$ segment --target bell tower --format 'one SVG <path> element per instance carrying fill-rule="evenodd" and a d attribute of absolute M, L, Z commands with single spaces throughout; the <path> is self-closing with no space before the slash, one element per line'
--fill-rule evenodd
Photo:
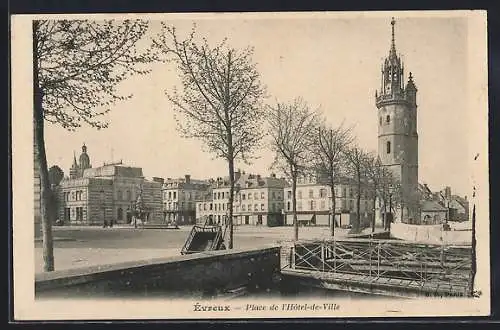
<path fill-rule="evenodd" d="M 418 193 L 418 147 L 416 90 L 411 71 L 405 86 L 404 79 L 404 65 L 396 52 L 395 39 L 395 21 L 392 17 L 391 25 L 392 33 L 391 44 L 389 54 L 382 64 L 380 90 L 375 92 L 376 105 L 378 112 L 378 154 L 383 165 L 390 169 L 401 186 L 400 199 L 402 207 L 398 210 L 399 218 L 404 222 L 410 222 L 420 218 L 418 207 L 419 202 Z"/>

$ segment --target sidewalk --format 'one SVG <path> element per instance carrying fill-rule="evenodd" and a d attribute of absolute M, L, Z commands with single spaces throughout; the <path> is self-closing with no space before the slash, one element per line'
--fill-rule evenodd
<path fill-rule="evenodd" d="M 64 270 L 83 267 L 93 266 L 143 260 L 166 257 L 176 256 L 180 255 L 180 248 L 164 249 L 109 249 L 87 248 L 65 248 L 61 249 L 54 249 L 55 270 Z M 43 257 L 41 248 L 35 248 L 35 273 L 43 273 Z"/>

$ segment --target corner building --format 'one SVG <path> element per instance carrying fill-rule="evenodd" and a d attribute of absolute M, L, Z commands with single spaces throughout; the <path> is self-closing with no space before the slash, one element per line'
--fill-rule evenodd
<path fill-rule="evenodd" d="M 396 216 L 404 222 L 412 222 L 420 219 L 418 189 L 418 148 L 416 87 L 412 75 L 410 71 L 407 83 L 404 82 L 404 65 L 396 52 L 395 39 L 395 22 L 394 17 L 391 22 L 392 30 L 392 37 L 390 51 L 382 66 L 381 75 L 380 90 L 376 92 L 375 98 L 378 111 L 378 154 L 383 164 L 388 167 L 400 182 L 402 189 L 402 206 Z"/>

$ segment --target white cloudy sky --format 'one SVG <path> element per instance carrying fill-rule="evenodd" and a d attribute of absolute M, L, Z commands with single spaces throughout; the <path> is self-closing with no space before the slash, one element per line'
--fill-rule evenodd
<path fill-rule="evenodd" d="M 342 121 L 354 126 L 359 146 L 374 152 L 377 147 L 377 110 L 374 103 L 374 94 L 380 83 L 380 69 L 383 58 L 388 55 L 390 44 L 390 22 L 392 13 L 375 17 L 364 16 L 336 17 L 324 15 L 314 18 L 258 18 L 239 15 L 221 19 L 197 19 L 198 32 L 214 42 L 228 36 L 230 46 L 240 48 L 250 45 L 255 47 L 254 59 L 271 96 L 269 102 L 290 100 L 300 95 L 313 107 L 319 106 L 333 125 Z M 419 181 L 427 183 L 435 190 L 450 184 L 454 192 L 464 195 L 470 190 L 467 173 L 472 152 L 468 144 L 467 79 L 468 56 L 467 49 L 467 20 L 459 17 L 400 17 L 396 16 L 396 48 L 404 60 L 406 74 L 411 71 L 418 89 Z M 104 162 L 122 159 L 124 163 L 143 167 L 145 176 L 180 177 L 189 172 L 194 178 L 202 178 L 227 175 L 226 163 L 202 151 L 200 141 L 182 139 L 176 131 L 172 108 L 163 91 L 177 85 L 176 70 L 171 64 L 155 64 L 151 75 L 131 79 L 122 85 L 124 92 L 133 91 L 135 97 L 130 101 L 118 103 L 107 117 L 110 124 L 108 129 L 100 131 L 85 127 L 73 132 L 48 124 L 46 130 L 46 147 L 49 166 L 57 164 L 67 173 L 72 161 L 74 151 L 79 155 L 82 142 L 86 143 L 93 166 L 100 166 Z M 264 149 L 256 153 L 261 157 L 242 169 L 256 173 L 268 174 L 272 156 Z M 190 28 L 193 20 L 184 18 L 169 20 L 182 33 Z M 159 21 L 152 21 L 151 31 L 159 31 Z"/>

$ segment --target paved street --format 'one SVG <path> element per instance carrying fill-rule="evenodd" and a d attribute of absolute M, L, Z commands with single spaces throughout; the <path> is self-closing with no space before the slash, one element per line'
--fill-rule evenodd
<path fill-rule="evenodd" d="M 186 226 L 177 230 L 171 229 L 136 229 L 128 227 L 115 227 L 111 228 L 93 227 L 54 227 L 54 246 L 55 266 L 56 270 L 60 270 L 72 268 L 164 257 L 180 255 L 180 251 L 192 226 Z M 239 226 L 234 228 L 235 236 L 235 248 L 246 248 L 262 246 L 293 238 L 293 227 L 276 227 L 272 228 L 266 227 Z M 329 237 L 329 229 L 325 227 L 300 227 L 298 236 L 303 239 L 319 239 Z M 43 263 L 41 241 L 35 241 L 35 268 L 37 273 L 43 271 Z M 340 237 L 347 235 L 347 230 L 338 229 L 335 234 Z"/>

